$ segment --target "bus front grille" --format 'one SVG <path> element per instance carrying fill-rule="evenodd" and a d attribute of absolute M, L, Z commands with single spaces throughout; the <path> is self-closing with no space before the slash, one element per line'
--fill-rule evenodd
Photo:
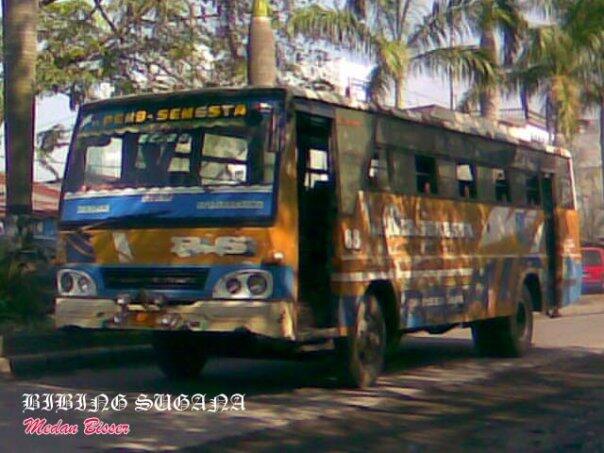
<path fill-rule="evenodd" d="M 102 270 L 104 285 L 107 289 L 152 289 L 161 290 L 203 290 L 209 273 L 208 269 L 172 268 L 106 268 Z"/>

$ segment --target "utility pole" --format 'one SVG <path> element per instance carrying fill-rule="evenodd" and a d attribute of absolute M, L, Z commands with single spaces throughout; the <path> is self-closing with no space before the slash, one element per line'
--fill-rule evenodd
<path fill-rule="evenodd" d="M 32 197 L 34 141 L 35 93 L 37 42 L 37 18 L 38 0 L 2 0 L 3 12 L 3 36 L 4 101 L 5 123 L 6 186 L 6 211 L 9 216 L 29 215 L 32 211 Z"/>

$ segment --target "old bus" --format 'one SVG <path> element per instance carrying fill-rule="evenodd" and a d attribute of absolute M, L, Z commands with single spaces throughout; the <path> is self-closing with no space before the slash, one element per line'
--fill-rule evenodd
<path fill-rule="evenodd" d="M 216 89 L 115 99 L 83 105 L 79 114 L 68 159 L 61 202 L 56 326 L 90 329 L 152 329 L 158 363 L 167 376 L 195 377 L 210 354 L 242 354 L 252 350 L 296 352 L 320 348 L 335 349 L 344 378 L 353 386 L 372 385 L 381 369 L 387 349 L 396 346 L 402 333 L 420 331 L 441 333 L 455 326 L 471 328 L 477 348 L 484 354 L 519 356 L 531 345 L 533 313 L 572 303 L 578 298 L 581 274 L 579 234 L 570 156 L 567 151 L 513 138 L 503 127 L 454 113 L 446 115 L 388 110 L 327 94 L 282 88 Z"/>

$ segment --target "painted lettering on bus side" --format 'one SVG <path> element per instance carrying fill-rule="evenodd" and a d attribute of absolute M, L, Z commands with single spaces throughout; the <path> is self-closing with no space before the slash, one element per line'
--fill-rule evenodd
<path fill-rule="evenodd" d="M 472 224 L 464 222 L 453 222 L 426 220 L 421 220 L 417 222 L 404 216 L 396 205 L 389 205 L 384 209 L 383 220 L 384 233 L 386 237 L 433 237 L 448 238 L 473 239 L 475 235 Z"/>

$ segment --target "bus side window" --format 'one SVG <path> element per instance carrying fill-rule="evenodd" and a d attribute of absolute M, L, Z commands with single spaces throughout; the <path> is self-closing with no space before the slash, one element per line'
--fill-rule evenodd
<path fill-rule="evenodd" d="M 506 170 L 500 169 L 493 169 L 492 172 L 493 184 L 494 182 L 495 197 L 496 201 L 500 202 L 507 203 L 511 202 L 510 191 L 510 184 Z"/>
<path fill-rule="evenodd" d="M 429 194 L 435 194 L 438 192 L 437 183 L 436 158 L 421 156 L 415 156 L 416 181 L 416 185 L 418 193 Z"/>
<path fill-rule="evenodd" d="M 531 206 L 538 206 L 541 202 L 539 184 L 539 176 L 535 174 L 531 174 L 526 176 L 526 197 L 527 203 Z"/>
<path fill-rule="evenodd" d="M 367 178 L 368 187 L 374 189 L 389 189 L 388 170 L 388 162 L 386 158 L 386 149 L 380 148 L 375 151 L 370 160 L 368 165 Z"/>
<path fill-rule="evenodd" d="M 476 199 L 477 195 L 476 169 L 475 165 L 467 163 L 458 163 L 456 173 L 458 184 L 459 196 L 465 199 Z"/>
<path fill-rule="evenodd" d="M 308 152 L 306 171 L 304 182 L 306 188 L 314 188 L 318 182 L 329 182 L 330 180 L 328 160 L 328 154 L 327 150 L 310 148 Z"/>

